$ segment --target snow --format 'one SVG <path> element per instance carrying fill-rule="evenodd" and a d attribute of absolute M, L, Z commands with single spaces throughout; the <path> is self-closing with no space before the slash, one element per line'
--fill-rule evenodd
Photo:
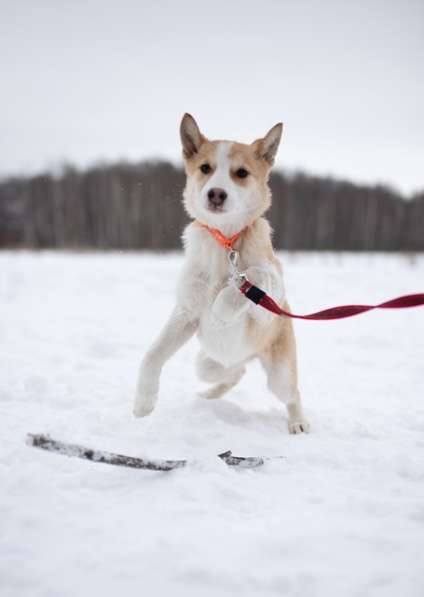
<path fill-rule="evenodd" d="M 424 404 L 423 399 L 424 309 L 371 313 L 340 322 L 296 322 L 302 395 L 312 429 L 310 435 L 288 436 L 284 408 L 268 394 L 260 366 L 254 363 L 238 387 L 219 401 L 198 399 L 193 363 L 198 341 L 189 342 L 164 368 L 160 400 L 154 413 L 146 419 L 133 419 L 131 412 L 138 363 L 172 307 L 176 279 L 183 260 L 180 255 L 2 252 L 0 256 L 0 415 L 0 594 L 4 597 L 70 597 L 90 595 L 220 596 L 243 595 L 414 597 L 424 595 L 422 552 L 424 544 Z M 381 255 L 283 254 L 286 284 L 293 310 L 302 313 L 342 303 L 383 301 L 405 293 L 424 291 L 424 257 Z M 25 445 L 26 432 L 49 433 L 54 438 L 136 456 L 191 459 L 187 468 L 167 473 L 123 469 L 43 452 Z M 233 470 L 214 456 L 230 448 L 237 455 L 285 456 L 254 470 Z"/>

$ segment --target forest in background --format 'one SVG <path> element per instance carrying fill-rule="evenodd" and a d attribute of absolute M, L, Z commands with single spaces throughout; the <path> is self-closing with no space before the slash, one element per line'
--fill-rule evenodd
<path fill-rule="evenodd" d="M 166 250 L 179 248 L 181 232 L 188 219 L 183 208 L 181 198 L 185 177 L 183 169 L 164 161 L 146 161 L 138 164 L 120 163 L 96 166 L 83 170 L 65 166 L 60 174 L 45 173 L 29 177 L 11 177 L 0 181 L 0 248 L 109 249 L 133 250 L 137 249 Z M 424 251 L 424 191 L 408 199 L 392 189 L 382 186 L 361 185 L 326 177 L 311 176 L 303 173 L 289 175 L 276 171 L 271 174 L 270 184 L 273 194 L 273 205 L 268 215 L 274 230 L 274 244 L 276 248 L 290 250 L 409 251 Z"/>

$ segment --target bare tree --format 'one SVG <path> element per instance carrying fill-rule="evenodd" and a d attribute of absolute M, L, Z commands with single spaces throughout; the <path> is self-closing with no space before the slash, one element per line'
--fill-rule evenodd
<path fill-rule="evenodd" d="M 31 177 L 9 178 L 0 182 L 0 247 L 127 249 L 169 250 L 181 247 L 180 236 L 187 219 L 182 206 L 181 196 L 184 184 L 184 172 L 168 162 L 158 161 L 135 164 L 121 163 L 109 165 L 99 165 L 83 171 L 66 166 L 59 177 L 46 173 Z M 345 250 L 424 251 L 424 191 L 407 200 L 398 193 L 384 186 L 365 186 L 323 177 L 315 177 L 300 173 L 290 176 L 274 171 L 270 181 L 273 193 L 273 203 L 270 214 L 276 248 L 296 250 Z"/>

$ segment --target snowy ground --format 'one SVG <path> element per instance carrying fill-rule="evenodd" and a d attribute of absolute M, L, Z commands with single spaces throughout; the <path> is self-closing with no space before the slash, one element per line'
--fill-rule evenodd
<path fill-rule="evenodd" d="M 0 253 L 0 410 L 0 593 L 2 597 L 157 596 L 279 596 L 408 597 L 424 595 L 423 549 L 424 545 L 424 309 L 372 313 L 341 322 L 296 322 L 303 399 L 313 429 L 309 436 L 288 436 L 284 409 L 268 395 L 260 367 L 254 364 L 238 387 L 220 401 L 206 402 L 196 397 L 197 384 L 192 364 L 198 343 L 193 339 L 164 369 L 160 403 L 151 417 L 137 421 L 130 415 L 138 362 L 171 308 L 176 277 L 182 261 L 180 255 L 9 253 Z M 407 292 L 424 291 L 424 257 L 304 255 L 283 255 L 288 293 L 293 310 L 304 312 L 346 302 L 378 302 Z M 26 432 L 48 432 L 54 437 L 133 455 L 192 459 L 192 466 L 169 473 L 128 470 L 53 455 L 25 446 Z M 239 455 L 284 455 L 288 459 L 269 462 L 257 470 L 231 470 L 212 455 L 228 449 Z"/>

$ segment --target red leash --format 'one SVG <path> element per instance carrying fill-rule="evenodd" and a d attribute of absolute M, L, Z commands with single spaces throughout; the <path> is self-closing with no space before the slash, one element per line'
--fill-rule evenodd
<path fill-rule="evenodd" d="M 283 309 L 268 295 L 262 290 L 251 283 L 237 268 L 238 253 L 234 250 L 233 246 L 247 228 L 239 232 L 228 238 L 217 229 L 212 228 L 198 221 L 197 224 L 206 229 L 217 241 L 222 246 L 229 252 L 229 259 L 233 278 L 236 282 L 240 292 L 253 302 L 258 305 L 279 316 L 284 315 L 291 318 L 310 320 L 328 320 L 348 318 L 375 309 L 394 309 L 414 307 L 424 305 L 424 293 L 406 295 L 375 305 L 346 305 L 329 308 L 311 314 L 303 315 L 297 315 Z"/>
<path fill-rule="evenodd" d="M 239 289 L 248 298 L 256 304 L 278 315 L 284 315 L 292 318 L 308 320 L 327 320 L 348 318 L 375 309 L 394 309 L 414 307 L 424 305 L 424 293 L 406 295 L 375 305 L 346 305 L 329 308 L 311 314 L 303 315 L 297 315 L 283 309 L 270 297 L 262 290 L 247 280 L 245 280 Z"/>

